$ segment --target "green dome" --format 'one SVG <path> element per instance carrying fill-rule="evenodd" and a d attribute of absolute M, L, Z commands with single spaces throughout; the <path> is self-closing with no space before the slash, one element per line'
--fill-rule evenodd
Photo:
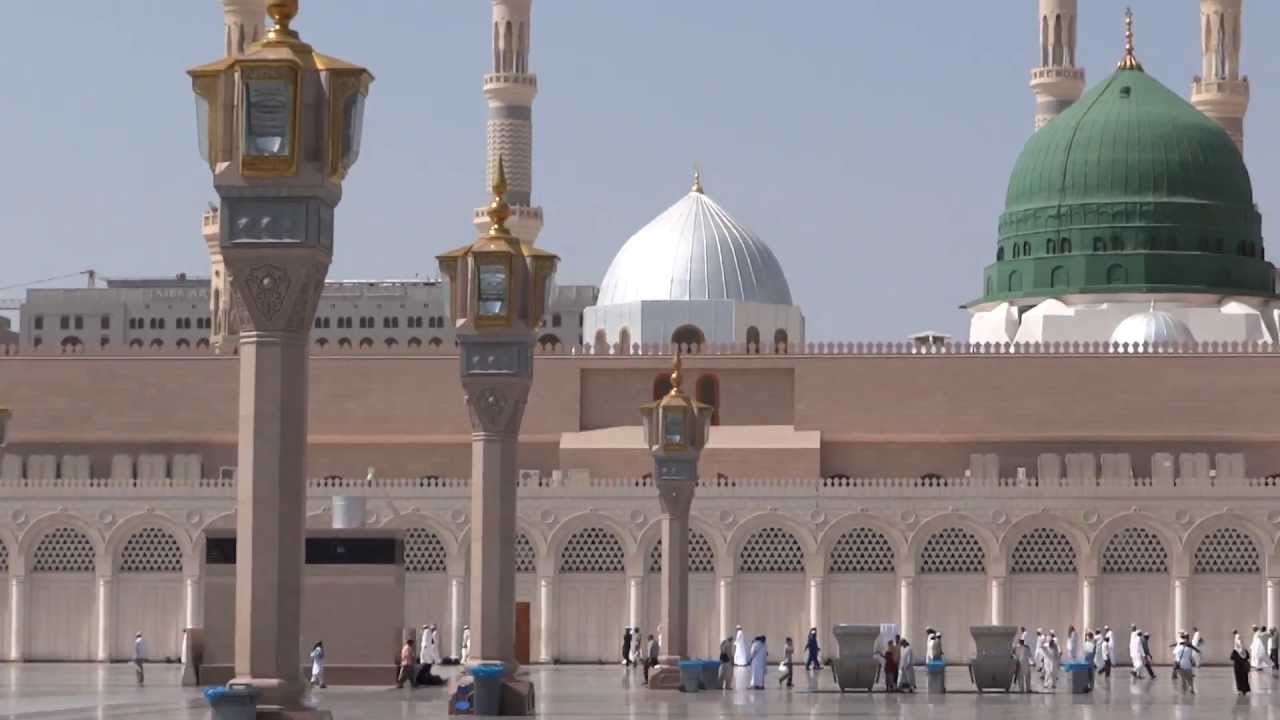
<path fill-rule="evenodd" d="M 1239 150 L 1221 127 L 1140 69 L 1121 69 L 1030 138 L 1015 165 L 1000 222 L 996 262 L 986 268 L 983 303 L 1083 294 L 1184 293 L 1273 296 L 1273 267 L 1265 260 L 1260 217 L 1254 204 L 1250 177 Z"/>

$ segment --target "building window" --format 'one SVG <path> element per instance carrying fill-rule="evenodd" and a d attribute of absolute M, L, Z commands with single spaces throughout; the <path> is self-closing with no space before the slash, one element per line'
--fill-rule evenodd
<path fill-rule="evenodd" d="M 388 349 L 392 349 L 398 346 L 398 341 L 394 338 L 387 338 L 385 341 L 386 346 Z"/>
<path fill-rule="evenodd" d="M 749 326 L 746 332 L 746 350 L 748 354 L 758 354 L 760 351 L 760 333 L 758 328 L 754 326 Z"/>
<path fill-rule="evenodd" d="M 351 346 L 351 341 L 347 338 L 342 338 L 338 340 L 338 345 L 340 349 L 349 349 Z"/>
<path fill-rule="evenodd" d="M 671 343 L 689 351 L 694 351 L 705 343 L 705 336 L 701 330 L 697 327 L 692 325 L 682 325 L 673 332 L 671 339 Z"/>
<path fill-rule="evenodd" d="M 322 318 L 318 316 L 314 318 L 313 325 L 313 329 L 322 329 Z"/>
<path fill-rule="evenodd" d="M 998 247 L 996 256 L 997 262 L 1003 261 L 1005 256 L 1004 249 L 1003 247 Z"/>
<path fill-rule="evenodd" d="M 1094 252 L 1104 252 L 1106 248 L 1104 239 L 1100 237 L 1095 237 L 1093 241 L 1093 248 Z"/>
<path fill-rule="evenodd" d="M 1113 264 L 1107 268 L 1107 283 L 1112 285 L 1117 284 L 1123 284 L 1127 282 L 1127 272 L 1124 266 L 1117 264 Z"/>
<path fill-rule="evenodd" d="M 186 349 L 190 347 L 190 343 L 187 339 L 183 338 L 184 339 L 179 339 L 176 343 L 176 347 L 180 349 Z"/>
<path fill-rule="evenodd" d="M 537 341 L 538 345 L 543 349 L 553 349 L 560 344 L 560 340 L 557 335 L 548 333 L 540 336 Z"/>
<path fill-rule="evenodd" d="M 432 347 L 437 348 L 443 345 L 442 339 L 437 337 L 432 337 L 427 343 Z"/>
<path fill-rule="evenodd" d="M 1056 243 L 1054 239 L 1050 238 L 1051 239 L 1046 240 L 1046 251 L 1045 251 L 1047 255 L 1052 255 L 1056 254 Z"/>
<path fill-rule="evenodd" d="M 713 375 L 703 375 L 698 379 L 696 387 L 696 398 L 698 401 L 711 406 L 713 410 L 711 425 L 720 425 L 719 412 L 719 392 L 718 379 Z"/>
<path fill-rule="evenodd" d="M 76 330 L 80 330 L 84 329 L 84 320 L 83 316 L 78 315 L 74 317 L 74 326 Z"/>
<path fill-rule="evenodd" d="M 553 313 L 552 318 L 552 327 L 557 328 L 562 326 L 562 315 L 559 313 Z"/>
<path fill-rule="evenodd" d="M 1020 258 L 1020 246 L 1017 242 L 1012 245 L 1012 258 L 1016 260 Z"/>
<path fill-rule="evenodd" d="M 1024 241 L 1022 245 L 1022 255 L 1025 257 L 1031 257 L 1031 245 L 1029 241 Z"/>
<path fill-rule="evenodd" d="M 103 315 L 100 319 L 100 330 L 109 330 L 111 327 L 110 316 Z"/>
<path fill-rule="evenodd" d="M 1070 238 L 1062 238 L 1059 244 L 1059 252 L 1062 254 L 1070 254 L 1072 251 L 1072 244 Z"/>
<path fill-rule="evenodd" d="M 33 320 L 33 329 L 38 331 L 44 329 L 44 317 L 41 315 L 36 315 Z"/>
<path fill-rule="evenodd" d="M 326 347 L 329 341 L 325 338 L 318 338 L 315 342 L 316 348 L 322 349 Z"/>
<path fill-rule="evenodd" d="M 1120 252 L 1124 250 L 1124 241 L 1118 236 L 1112 236 L 1110 243 L 1110 248 L 1112 252 Z"/>
<path fill-rule="evenodd" d="M 154 349 L 159 349 L 163 348 L 164 344 L 163 340 L 158 338 L 151 340 L 150 347 Z"/>
<path fill-rule="evenodd" d="M 362 338 L 359 343 L 359 347 L 362 349 L 368 349 L 372 348 L 374 344 L 372 338 Z"/>
<path fill-rule="evenodd" d="M 1066 267 L 1060 266 L 1052 268 L 1050 283 L 1051 288 L 1062 288 L 1069 285 L 1069 273 Z"/>
<path fill-rule="evenodd" d="M 786 354 L 788 351 L 789 339 L 787 331 L 780 328 L 775 331 L 774 338 L 774 344 L 775 352 L 782 354 Z"/>
<path fill-rule="evenodd" d="M 65 330 L 70 330 L 70 320 L 71 320 L 69 316 L 64 315 L 60 317 L 60 329 Z"/>

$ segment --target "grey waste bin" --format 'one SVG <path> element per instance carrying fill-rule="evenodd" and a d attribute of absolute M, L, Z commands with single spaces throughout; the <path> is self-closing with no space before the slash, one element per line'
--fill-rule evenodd
<path fill-rule="evenodd" d="M 702 663 L 697 661 L 680 661 L 679 666 L 681 681 L 681 689 L 685 692 L 699 692 L 702 679 Z"/>
<path fill-rule="evenodd" d="M 503 687 L 502 682 L 505 675 L 505 668 L 500 664 L 486 664 L 474 666 L 470 669 L 471 674 L 474 679 L 474 696 L 473 705 L 476 715 L 489 716 L 496 716 L 500 714 Z"/>
<path fill-rule="evenodd" d="M 1090 664 L 1085 662 L 1069 662 L 1064 664 L 1064 668 L 1071 678 L 1071 692 L 1077 694 L 1089 693 Z"/>
<path fill-rule="evenodd" d="M 206 689 L 203 694 L 211 708 L 213 720 L 255 720 L 256 710 L 257 690 L 253 688 L 244 686 L 228 686 L 226 687 L 211 687 Z"/>
<path fill-rule="evenodd" d="M 946 666 L 944 661 L 935 660 L 927 662 L 927 667 L 928 683 L 927 690 L 929 694 L 942 694 L 946 692 L 945 677 L 945 670 Z"/>
<path fill-rule="evenodd" d="M 700 663 L 701 667 L 701 689 L 708 690 L 719 689 L 719 671 L 720 663 L 713 660 L 711 661 L 703 661 Z"/>

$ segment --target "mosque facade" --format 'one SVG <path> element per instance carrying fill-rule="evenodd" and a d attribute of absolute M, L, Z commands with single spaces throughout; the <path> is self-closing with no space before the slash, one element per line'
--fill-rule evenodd
<path fill-rule="evenodd" d="M 1240 0 L 1203 0 L 1207 71 L 1188 105 L 1143 70 L 1132 50 L 1113 74 L 1087 93 L 1075 62 L 1075 1 L 1041 0 L 1042 67 L 1033 73 L 1038 128 L 1013 171 L 995 262 L 984 271 L 969 343 L 813 342 L 782 268 L 765 243 L 697 184 L 621 247 L 580 325 L 586 342 L 542 342 L 520 436 L 516 551 L 518 655 L 528 662 L 615 662 L 624 626 L 659 635 L 660 509 L 638 408 L 667 392 L 671 353 L 681 347 L 689 394 L 714 407 L 713 428 L 702 457 L 690 531 L 690 625 L 692 654 L 710 658 L 737 624 L 780 645 L 818 626 L 827 649 L 833 623 L 891 623 L 915 639 L 929 626 L 942 630 L 953 663 L 970 657 L 969 625 L 997 623 L 1054 629 L 1141 626 L 1164 648 L 1179 629 L 1200 628 L 1214 662 L 1226 659 L 1232 630 L 1280 623 L 1280 354 L 1274 340 L 1274 285 L 1241 152 L 1243 111 L 1215 94 L 1238 97 Z M 123 659 L 141 630 L 155 659 L 178 657 L 183 628 L 204 628 L 209 669 L 231 665 L 239 359 L 218 345 L 73 347 L 51 342 L 0 347 L 0 402 L 13 411 L 0 464 L 0 654 L 13 661 Z M 324 639 L 332 678 L 361 667 L 384 673 L 404 629 L 438 623 L 446 655 L 457 655 L 468 608 L 471 434 L 451 343 L 314 344 L 309 380 L 308 535 L 343 529 L 399 537 L 404 556 L 375 579 L 332 567 L 307 567 L 302 648 Z M 493 72 L 485 76 L 490 160 L 532 157 L 530 0 L 493 0 Z M 531 243 L 541 223 L 530 171 L 516 183 L 514 230 Z M 229 47 L 260 32 L 261 12 L 252 2 L 226 0 Z M 360 623 L 326 622 L 318 604 L 337 597 L 366 610 Z M 1151 155 L 1155 147 L 1195 148 L 1198 165 Z"/>

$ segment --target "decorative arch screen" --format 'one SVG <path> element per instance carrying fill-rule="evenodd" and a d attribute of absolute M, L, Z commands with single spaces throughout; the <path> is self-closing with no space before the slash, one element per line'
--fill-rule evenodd
<path fill-rule="evenodd" d="M 1033 529 L 1022 536 L 1015 545 L 1012 551 L 1010 561 L 1010 572 L 1014 574 L 1073 574 L 1077 572 L 1077 557 L 1074 547 L 1067 536 L 1059 530 L 1041 527 Z"/>
<path fill-rule="evenodd" d="M 920 556 L 919 572 L 923 574 L 985 574 L 985 552 L 974 534 L 964 528 L 950 527 L 937 532 L 926 540 Z"/>
<path fill-rule="evenodd" d="M 1260 553 L 1252 538 L 1244 532 L 1232 527 L 1224 527 L 1213 531 L 1206 536 L 1195 550 L 1193 571 L 1197 574 L 1261 574 Z"/>
<path fill-rule="evenodd" d="M 175 536 L 167 530 L 157 527 L 147 527 L 139 530 L 129 537 L 121 550 L 119 558 L 119 568 L 122 573 L 181 573 L 183 568 L 181 548 Z"/>
<path fill-rule="evenodd" d="M 1132 527 L 1123 529 L 1109 540 L 1102 553 L 1102 573 L 1107 574 L 1152 574 L 1168 572 L 1168 554 L 1164 545 L 1155 533 L 1145 528 Z"/>
<path fill-rule="evenodd" d="M 405 534 L 404 555 L 404 560 L 406 571 L 412 573 L 445 573 L 447 566 L 447 553 L 442 541 L 434 531 L 425 528 L 418 527 L 408 529 Z"/>
<path fill-rule="evenodd" d="M 803 549 L 799 541 L 791 532 L 779 527 L 765 527 L 753 533 L 747 540 L 739 552 L 737 569 L 739 573 L 750 574 L 773 573 L 801 573 L 805 571 Z"/>
<path fill-rule="evenodd" d="M 715 557 L 714 550 L 704 533 L 690 527 L 688 545 L 688 569 L 690 573 L 711 573 L 715 571 Z M 663 544 L 660 538 L 650 550 L 647 568 L 647 573 L 661 573 L 663 569 L 663 562 L 662 558 Z"/>
<path fill-rule="evenodd" d="M 871 528 L 860 527 L 849 530 L 839 537 L 831 549 L 828 561 L 828 573 L 894 573 L 896 569 L 895 556 L 893 548 L 886 537 L 880 532 Z"/>
<path fill-rule="evenodd" d="M 576 531 L 560 551 L 559 573 L 624 573 L 624 552 L 621 544 L 616 535 L 607 529 L 596 527 L 589 527 Z"/>
<path fill-rule="evenodd" d="M 9 553 L 7 545 L 0 541 L 0 574 L 7 574 L 9 571 Z"/>
<path fill-rule="evenodd" d="M 515 542 L 515 568 L 517 573 L 536 573 L 536 552 L 529 539 L 525 533 L 518 533 Z"/>
<path fill-rule="evenodd" d="M 52 573 L 65 572 L 70 573 L 95 572 L 95 551 L 92 542 L 84 532 L 72 527 L 59 527 L 46 534 L 38 543 L 33 553 L 32 573 Z"/>

